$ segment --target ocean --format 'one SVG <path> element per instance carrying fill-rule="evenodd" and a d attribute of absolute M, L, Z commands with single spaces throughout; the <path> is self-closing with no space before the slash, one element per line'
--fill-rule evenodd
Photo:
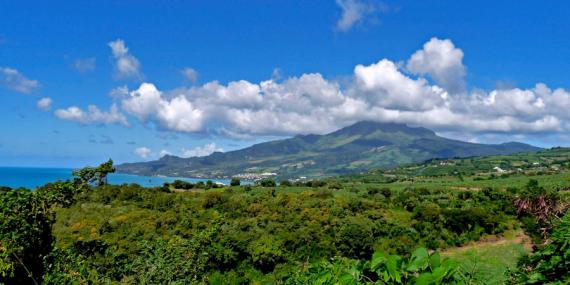
<path fill-rule="evenodd" d="M 24 188 L 34 189 L 49 182 L 55 182 L 59 180 L 64 180 L 71 179 L 73 169 L 67 168 L 40 168 L 18 167 L 0 167 L 0 186 L 7 186 L 13 188 L 25 187 Z M 135 183 L 147 187 L 161 186 L 166 182 L 172 182 L 177 179 L 194 183 L 201 181 L 205 182 L 209 179 L 169 177 L 143 176 L 117 173 L 113 173 L 108 175 L 108 182 L 111 184 L 126 184 Z M 220 182 L 225 184 L 229 184 L 229 180 L 225 179 L 210 179 L 215 182 Z"/>

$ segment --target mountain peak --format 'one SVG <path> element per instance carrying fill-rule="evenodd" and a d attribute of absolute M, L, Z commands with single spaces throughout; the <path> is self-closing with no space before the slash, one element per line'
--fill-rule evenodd
<path fill-rule="evenodd" d="M 536 151 L 540 148 L 520 143 L 511 143 L 490 145 L 464 142 L 440 137 L 430 130 L 420 127 L 411 127 L 405 124 L 368 121 L 361 121 L 332 133 L 321 135 L 307 135 L 286 139 L 261 143 L 243 149 L 201 157 L 180 158 L 168 155 L 156 161 L 118 165 L 116 171 L 137 174 L 177 176 L 183 175 L 198 177 L 228 177 L 249 173 L 275 172 L 280 177 L 316 177 L 365 171 L 372 168 L 389 167 L 437 158 L 463 157 L 508 154 L 523 152 Z"/>
<path fill-rule="evenodd" d="M 425 137 L 428 136 L 435 136 L 434 132 L 428 129 L 421 127 L 411 127 L 405 124 L 401 123 L 391 123 L 393 122 L 384 123 L 373 121 L 361 121 L 348 126 L 343 128 L 330 134 L 333 135 L 358 135 L 356 134 L 365 135 L 370 134 L 378 130 L 387 133 L 393 133 L 400 132 L 415 136 Z"/>

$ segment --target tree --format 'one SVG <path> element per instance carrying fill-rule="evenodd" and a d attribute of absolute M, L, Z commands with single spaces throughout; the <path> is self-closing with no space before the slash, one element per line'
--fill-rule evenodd
<path fill-rule="evenodd" d="M 235 178 L 235 177 L 231 179 L 230 186 L 240 186 L 241 182 L 239 178 Z"/>
<path fill-rule="evenodd" d="M 176 189 L 183 189 L 188 190 L 193 188 L 195 186 L 192 183 L 180 180 L 175 180 L 172 184 L 172 186 Z"/>
<path fill-rule="evenodd" d="M 71 206 L 76 200 L 76 196 L 93 183 L 99 186 L 106 184 L 108 173 L 114 172 L 113 161 L 111 160 L 96 167 L 88 167 L 73 172 L 76 177 L 73 182 L 69 181 L 49 183 L 33 191 L 22 189 L 11 190 L 4 187 L 0 193 L 0 284 L 41 284 L 45 269 L 43 262 L 53 250 L 54 238 L 52 232 L 56 212 L 59 208 Z"/>
<path fill-rule="evenodd" d="M 68 207 L 75 201 L 74 196 L 78 192 L 75 184 L 67 181 L 47 184 L 34 191 L 23 189 L 9 190 L 0 192 L 0 230 L 0 284 L 37 284 L 41 283 L 44 271 L 43 260 L 52 251 L 54 238 L 52 234 L 52 226 L 55 221 L 55 211 L 60 207 Z"/>
<path fill-rule="evenodd" d="M 73 176 L 76 176 L 76 181 L 84 185 L 90 185 L 94 183 L 97 186 L 101 186 L 107 183 L 107 177 L 109 173 L 115 173 L 115 169 L 113 166 L 113 162 L 111 158 L 107 162 L 103 163 L 96 167 L 85 167 L 81 169 L 73 171 Z"/>
<path fill-rule="evenodd" d="M 276 186 L 276 182 L 274 180 L 270 179 L 264 179 L 258 182 L 260 186 L 265 187 L 274 187 Z"/>

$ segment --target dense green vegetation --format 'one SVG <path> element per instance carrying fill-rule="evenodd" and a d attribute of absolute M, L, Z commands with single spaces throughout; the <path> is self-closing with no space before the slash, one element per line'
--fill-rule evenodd
<path fill-rule="evenodd" d="M 181 181 L 154 188 L 143 188 L 137 185 L 106 185 L 104 177 L 113 170 L 111 163 L 77 172 L 75 181 L 48 184 L 35 191 L 4 189 L 0 191 L 0 284 L 177 284 L 199 283 L 218 284 L 500 284 L 504 282 L 538 284 L 569 281 L 570 257 L 568 253 L 568 232 L 570 217 L 564 217 L 570 188 L 569 169 L 570 149 L 553 149 L 535 154 L 461 159 L 435 161 L 388 170 L 376 170 L 363 174 L 300 182 L 263 180 L 254 185 L 240 185 L 236 179 L 232 186 L 220 186 L 213 183 L 190 184 Z M 526 232 L 534 241 L 535 253 L 515 244 L 491 244 L 489 240 L 505 241 L 514 232 Z M 459 247 L 467 245 L 482 251 L 456 251 Z M 499 164 L 505 175 L 491 178 Z M 528 165 L 518 166 L 519 161 L 528 160 Z M 430 171 L 445 166 L 447 171 Z M 505 161 L 510 161 L 513 169 L 507 167 Z"/>
<path fill-rule="evenodd" d="M 117 166 L 118 171 L 132 174 L 198 177 L 229 177 L 241 174 L 255 175 L 265 173 L 274 173 L 281 179 L 288 178 L 329 176 L 350 173 L 356 173 L 377 167 L 393 167 L 398 165 L 423 161 L 434 158 L 444 158 L 507 154 L 536 151 L 540 148 L 520 143 L 508 143 L 496 145 L 477 144 L 453 140 L 437 136 L 433 131 L 423 128 L 415 128 L 400 124 L 363 121 L 325 135 L 302 135 L 287 139 L 260 143 L 244 149 L 222 153 L 217 152 L 205 157 L 182 158 L 174 156 L 165 156 L 156 161 L 124 164 Z"/>

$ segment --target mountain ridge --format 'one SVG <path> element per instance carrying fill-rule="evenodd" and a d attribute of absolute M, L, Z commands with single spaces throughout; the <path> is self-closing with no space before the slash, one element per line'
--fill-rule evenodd
<path fill-rule="evenodd" d="M 215 178 L 266 172 L 275 173 L 279 178 L 311 177 L 326 176 L 358 172 L 380 167 L 392 167 L 407 163 L 421 162 L 433 158 L 445 158 L 495 155 L 537 151 L 541 148 L 518 142 L 510 142 L 499 144 L 481 144 L 461 141 L 441 137 L 431 130 L 421 127 L 413 127 L 397 123 L 381 123 L 370 121 L 362 121 L 324 135 L 298 135 L 290 138 L 260 143 L 238 150 L 223 153 L 215 152 L 207 156 L 184 158 L 171 155 L 166 155 L 155 161 L 122 164 L 117 166 L 117 171 L 127 173 L 143 175 L 160 175 L 190 177 L 204 177 Z"/>

